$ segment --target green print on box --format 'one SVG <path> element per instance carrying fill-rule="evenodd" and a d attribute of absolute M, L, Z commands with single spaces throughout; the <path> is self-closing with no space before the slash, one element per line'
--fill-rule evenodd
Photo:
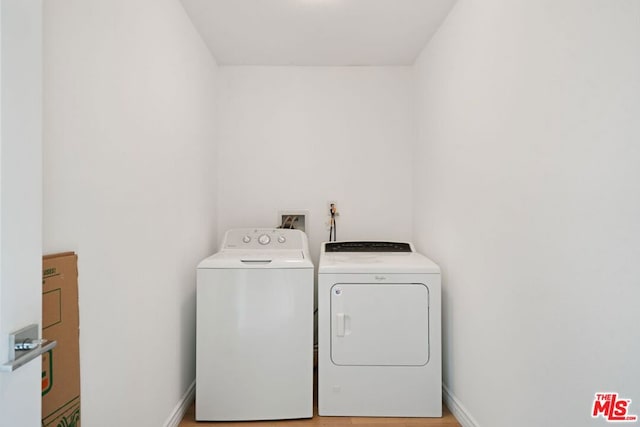
<path fill-rule="evenodd" d="M 80 427 L 80 396 L 77 396 L 57 410 L 42 420 L 42 427 Z"/>
<path fill-rule="evenodd" d="M 72 414 L 69 418 L 65 417 L 60 421 L 56 427 L 78 427 L 79 425 L 79 420 L 80 416 L 79 409 Z"/>

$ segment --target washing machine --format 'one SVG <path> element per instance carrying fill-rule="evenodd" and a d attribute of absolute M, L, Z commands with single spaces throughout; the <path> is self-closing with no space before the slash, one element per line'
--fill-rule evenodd
<path fill-rule="evenodd" d="M 314 268 L 310 259 L 306 235 L 300 230 L 251 228 L 229 230 L 225 235 L 219 252 L 201 262 L 197 267 L 196 362 L 196 400 L 195 413 L 197 421 L 227 421 L 308 418 L 313 416 L 313 346 Z"/>
<path fill-rule="evenodd" d="M 318 378 L 318 408 L 320 416 L 442 417 L 441 320 L 441 278 L 439 266 L 416 251 L 411 243 L 400 242 L 347 241 L 322 244 L 318 273 L 318 321 L 319 343 Z"/>

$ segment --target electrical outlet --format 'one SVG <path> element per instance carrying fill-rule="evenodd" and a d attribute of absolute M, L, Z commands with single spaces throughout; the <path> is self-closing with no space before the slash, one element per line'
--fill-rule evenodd
<path fill-rule="evenodd" d="M 283 228 L 291 228 L 300 230 L 306 233 L 308 214 L 309 216 L 308 210 L 302 210 L 286 209 L 278 212 L 278 227 Z"/>

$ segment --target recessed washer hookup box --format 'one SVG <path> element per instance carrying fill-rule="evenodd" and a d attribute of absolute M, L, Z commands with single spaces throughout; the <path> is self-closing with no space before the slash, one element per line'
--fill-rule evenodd
<path fill-rule="evenodd" d="M 42 338 L 49 340 L 57 340 L 57 347 L 42 355 L 42 427 L 55 427 L 59 426 L 80 427 L 80 383 L 79 338 L 78 282 L 77 255 L 71 252 L 43 256 L 43 295 Z"/>

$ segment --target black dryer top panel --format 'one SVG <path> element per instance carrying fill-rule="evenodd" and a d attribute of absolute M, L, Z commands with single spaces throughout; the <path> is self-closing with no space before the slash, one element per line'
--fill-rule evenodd
<path fill-rule="evenodd" d="M 346 241 L 344 242 L 330 242 L 325 244 L 325 252 L 412 252 L 411 248 L 409 243 L 390 242 L 372 241 Z"/>

